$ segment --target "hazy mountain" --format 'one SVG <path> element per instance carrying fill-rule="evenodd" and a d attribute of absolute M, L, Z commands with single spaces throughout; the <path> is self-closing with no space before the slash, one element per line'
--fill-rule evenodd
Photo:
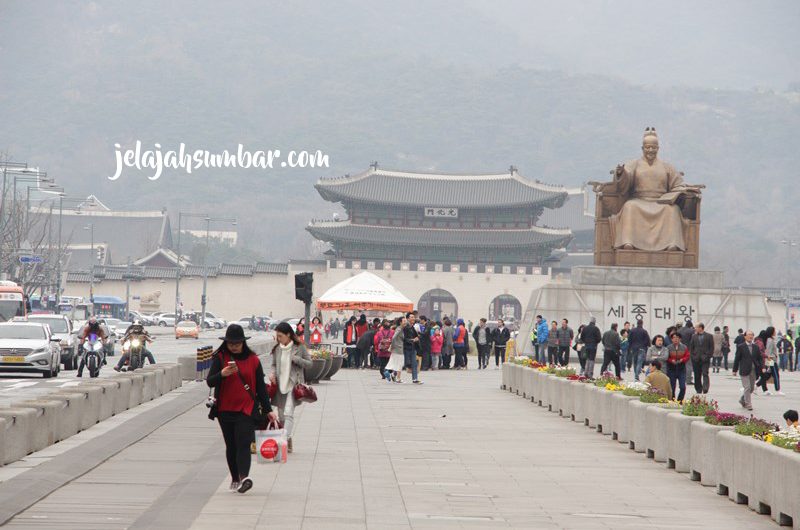
<path fill-rule="evenodd" d="M 310 218 L 329 217 L 336 207 L 319 199 L 312 187 L 317 178 L 361 171 L 374 159 L 384 167 L 482 172 L 503 170 L 513 163 L 528 177 L 570 185 L 605 177 L 616 162 L 638 156 L 643 127 L 654 125 L 662 135 L 662 156 L 684 170 L 689 182 L 709 185 L 703 204 L 703 266 L 733 270 L 732 282 L 781 284 L 787 267 L 778 240 L 797 231 L 798 215 L 791 189 L 797 182 L 800 92 L 749 89 L 755 77 L 772 79 L 763 86 L 784 87 L 797 73 L 797 37 L 785 28 L 798 13 L 795 3 L 763 4 L 747 12 L 740 1 L 718 16 L 719 26 L 702 26 L 719 3 L 701 4 L 690 13 L 684 2 L 675 4 L 676 17 L 690 22 L 664 25 L 665 8 L 629 10 L 627 3 L 589 2 L 579 12 L 518 2 L 407 2 L 394 4 L 352 0 L 341 2 L 201 2 L 5 2 L 0 12 L 6 31 L 0 42 L 0 102 L 4 125 L 0 130 L 0 150 L 47 169 L 73 194 L 95 193 L 113 208 L 207 209 L 238 217 L 243 241 L 272 260 L 311 254 L 311 240 L 303 230 Z M 192 174 L 168 173 L 155 182 L 131 171 L 113 183 L 115 142 L 129 148 L 137 140 L 171 149 L 184 141 L 190 149 L 231 150 L 240 142 L 250 149 L 321 150 L 330 155 L 330 170 L 204 170 Z M 775 10 L 784 14 L 772 25 L 732 41 L 730 37 L 758 21 L 776 19 Z M 730 52 L 709 60 L 728 39 Z M 648 18 L 662 30 L 648 34 Z M 741 255 L 743 246 L 761 253 Z M 717 84 L 745 89 L 712 89 Z"/>

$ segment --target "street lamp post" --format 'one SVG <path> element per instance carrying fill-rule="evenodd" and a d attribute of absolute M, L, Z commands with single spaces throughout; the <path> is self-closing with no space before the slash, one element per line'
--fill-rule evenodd
<path fill-rule="evenodd" d="M 57 280 L 57 291 L 56 304 L 60 303 L 62 286 L 62 249 L 62 231 L 63 209 L 64 203 L 74 203 L 79 206 L 88 200 L 86 199 L 75 197 L 67 197 L 62 194 L 59 198 L 59 217 L 58 240 Z M 94 199 L 89 199 L 88 204 L 93 207 L 94 204 Z"/>
<path fill-rule="evenodd" d="M 207 277 L 208 273 L 207 266 L 207 258 L 210 248 L 210 222 L 227 222 L 236 227 L 238 221 L 234 218 L 213 218 L 206 214 L 187 212 L 179 212 L 178 227 L 176 284 L 175 316 L 176 315 L 175 323 L 177 326 L 177 321 L 178 309 L 180 300 L 179 287 L 181 272 L 180 264 L 181 256 L 180 248 L 181 234 L 181 225 L 183 217 L 192 218 L 202 218 L 206 223 L 206 251 L 203 260 L 203 287 L 201 299 L 201 315 L 199 324 L 202 331 L 204 326 L 207 301 Z"/>
<path fill-rule="evenodd" d="M 94 262 L 95 258 L 94 251 L 94 223 L 89 223 L 83 228 L 86 230 L 90 230 L 90 243 L 91 253 L 90 260 L 91 264 L 90 275 L 90 297 L 91 313 L 94 314 L 94 298 L 93 294 L 94 280 Z"/>

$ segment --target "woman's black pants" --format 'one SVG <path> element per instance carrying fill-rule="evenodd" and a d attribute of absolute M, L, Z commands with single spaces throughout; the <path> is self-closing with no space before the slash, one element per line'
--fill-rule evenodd
<path fill-rule="evenodd" d="M 252 418 L 240 412 L 221 412 L 218 419 L 226 446 L 226 458 L 232 480 L 237 482 L 249 475 L 251 460 L 250 446 L 255 440 L 255 424 Z"/>

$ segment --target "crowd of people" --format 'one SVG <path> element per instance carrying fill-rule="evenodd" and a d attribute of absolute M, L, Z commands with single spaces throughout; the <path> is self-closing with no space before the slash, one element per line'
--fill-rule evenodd
<path fill-rule="evenodd" d="M 625 322 L 621 331 L 614 322 L 607 331 L 601 332 L 594 317 L 574 333 L 567 320 L 548 322 L 538 314 L 530 337 L 536 362 L 546 364 L 569 365 L 571 350 L 576 352 L 580 366 L 580 375 L 593 379 L 597 353 L 601 345 L 603 354 L 601 374 L 613 365 L 615 375 L 620 378 L 624 372 L 630 371 L 637 382 L 643 377 L 660 382 L 668 381 L 668 395 L 682 401 L 686 392 L 686 385 L 693 385 L 697 394 L 708 394 L 710 386 L 710 374 L 730 370 L 742 378 L 743 394 L 740 402 L 746 409 L 752 410 L 750 397 L 756 387 L 760 387 L 764 395 L 781 394 L 780 371 L 797 371 L 800 351 L 800 336 L 794 339 L 789 331 L 784 336 L 771 325 L 757 335 L 739 328 L 737 335 L 732 339 L 728 326 L 716 326 L 711 334 L 701 322 L 695 326 L 690 319 L 667 328 L 664 333 L 653 336 L 644 328 L 644 322 L 638 319 L 633 327 L 630 322 Z M 731 351 L 735 354 L 731 367 L 729 363 Z M 767 385 L 771 380 L 773 391 Z M 650 378 L 652 372 L 659 374 Z"/>
<path fill-rule="evenodd" d="M 487 319 L 483 318 L 475 325 L 460 318 L 453 320 L 448 317 L 435 321 L 414 311 L 394 319 L 373 318 L 370 322 L 365 315 L 353 316 L 344 323 L 342 340 L 346 351 L 345 367 L 360 369 L 374 368 L 380 370 L 380 375 L 388 381 L 402 382 L 402 371 L 411 371 L 413 383 L 420 384 L 418 373 L 429 370 L 463 370 L 468 368 L 471 337 L 475 344 L 478 356 L 478 369 L 488 369 L 493 352 L 496 370 L 506 360 L 506 346 L 512 335 L 502 319 L 498 319 L 495 325 L 490 327 L 487 323 Z"/>

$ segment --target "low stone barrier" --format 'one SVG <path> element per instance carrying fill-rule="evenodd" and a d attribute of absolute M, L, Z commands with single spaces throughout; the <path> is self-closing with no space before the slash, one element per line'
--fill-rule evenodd
<path fill-rule="evenodd" d="M 133 408 L 139 405 L 143 402 L 143 394 L 144 378 L 141 374 L 131 373 L 127 373 L 119 377 L 130 379 L 131 383 L 131 388 L 128 408 Z"/>
<path fill-rule="evenodd" d="M 668 462 L 667 467 L 682 473 L 690 473 L 689 477 L 705 486 L 717 486 L 717 492 L 762 514 L 769 514 L 779 525 L 800 527 L 800 454 L 736 433 L 731 428 L 707 424 L 703 417 L 685 416 L 676 409 L 657 404 L 643 403 L 637 398 L 599 388 L 592 384 L 573 382 L 520 366 L 510 365 L 504 373 L 504 385 L 509 380 L 526 391 L 520 393 L 544 407 L 607 434 L 613 433 L 616 440 L 622 443 L 628 442 L 630 448 L 659 462 Z"/>
<path fill-rule="evenodd" d="M 99 416 L 99 388 L 96 400 L 90 401 L 90 394 L 86 387 L 79 391 L 77 387 L 73 387 L 68 390 L 61 390 L 47 394 L 47 398 L 58 399 L 65 402 L 65 406 L 61 413 L 70 419 L 61 426 L 60 439 L 64 439 L 92 426 L 97 423 Z M 77 432 L 72 432 L 76 425 L 77 422 Z"/>
<path fill-rule="evenodd" d="M 142 396 L 139 404 L 148 402 L 153 400 L 157 395 L 156 374 L 152 371 L 138 369 L 133 372 L 134 375 L 142 376 Z"/>
<path fill-rule="evenodd" d="M 7 464 L 23 458 L 32 452 L 31 445 L 31 440 L 35 422 L 37 417 L 37 410 L 33 408 L 6 408 L 0 409 L 0 418 L 5 420 L 3 432 L 3 464 Z"/>
<path fill-rule="evenodd" d="M 114 378 L 100 378 L 96 379 L 92 379 L 80 383 L 79 388 L 87 386 L 100 388 L 101 392 L 98 416 L 98 422 L 103 421 L 107 419 L 115 414 L 114 405 L 119 387 L 119 383 Z"/>
<path fill-rule="evenodd" d="M 33 452 L 41 450 L 57 442 L 58 426 L 58 419 L 62 406 L 62 402 L 56 400 L 38 399 L 23 400 L 11 403 L 11 408 L 31 408 L 36 410 L 37 414 L 30 434 L 28 451 Z"/>
<path fill-rule="evenodd" d="M 5 417 L 0 417 L 0 465 L 3 465 L 5 462 L 5 440 L 6 436 L 5 435 L 6 431 L 7 421 Z"/>
<path fill-rule="evenodd" d="M 109 380 L 116 382 L 119 386 L 117 391 L 114 396 L 113 410 L 115 415 L 123 412 L 129 408 L 131 398 L 130 398 L 132 386 L 132 382 L 130 378 L 123 376 L 119 376 L 112 378 Z"/>
<path fill-rule="evenodd" d="M 139 369 L 145 372 L 151 372 L 155 375 L 154 388 L 154 398 L 168 393 L 171 389 L 167 384 L 167 380 L 165 374 L 165 370 L 163 367 L 156 365 L 149 365 Z"/>
<path fill-rule="evenodd" d="M 508 390 L 509 372 L 517 366 L 509 363 L 504 363 L 501 367 L 501 390 Z"/>
<path fill-rule="evenodd" d="M 197 361 L 195 356 L 179 356 L 177 360 L 180 367 L 181 380 L 185 380 L 194 381 L 197 377 Z"/>
<path fill-rule="evenodd" d="M 690 432 L 692 450 L 690 454 L 690 472 L 692 480 L 698 481 L 705 486 L 716 486 L 719 482 L 719 474 L 721 465 L 717 441 L 717 434 L 722 431 L 733 431 L 733 426 L 722 426 L 709 424 L 704 421 L 700 421 L 691 423 Z"/>
<path fill-rule="evenodd" d="M 669 443 L 668 426 L 666 420 L 667 416 L 675 412 L 676 409 L 668 408 L 654 404 L 646 408 L 645 416 L 647 437 L 645 451 L 647 458 L 653 458 L 656 462 L 665 463 L 668 461 L 668 447 Z"/>

